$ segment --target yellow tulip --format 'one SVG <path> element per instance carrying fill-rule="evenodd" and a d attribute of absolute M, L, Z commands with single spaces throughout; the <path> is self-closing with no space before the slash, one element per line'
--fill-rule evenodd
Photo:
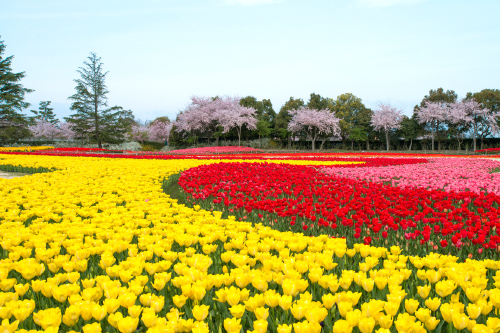
<path fill-rule="evenodd" d="M 466 294 L 466 295 L 471 302 L 474 303 L 478 301 L 481 296 L 482 289 L 478 287 L 470 287 L 465 290 Z"/>
<path fill-rule="evenodd" d="M 145 308 L 142 313 L 141 320 L 144 324 L 145 326 L 149 328 L 153 326 L 156 323 L 157 319 L 156 312 L 152 309 Z"/>
<path fill-rule="evenodd" d="M 355 310 L 347 312 L 345 318 L 347 319 L 345 319 L 351 327 L 354 327 L 358 325 L 360 318 L 361 320 L 362 315 L 361 311 L 359 309 L 355 309 Z"/>
<path fill-rule="evenodd" d="M 253 324 L 254 331 L 258 332 L 259 333 L 266 333 L 267 331 L 268 321 L 264 319 L 261 319 L 254 321 Z"/>
<path fill-rule="evenodd" d="M 389 315 L 383 315 L 379 317 L 378 322 L 381 327 L 385 329 L 389 329 L 392 326 L 393 322 L 393 317 Z"/>
<path fill-rule="evenodd" d="M 291 306 L 292 300 L 292 296 L 284 295 L 280 297 L 279 302 L 279 306 L 285 311 L 287 311 Z"/>
<path fill-rule="evenodd" d="M 292 325 L 282 324 L 280 325 L 278 325 L 277 330 L 278 333 L 291 333 L 292 331 Z"/>
<path fill-rule="evenodd" d="M 324 320 L 328 314 L 328 310 L 322 307 L 317 307 L 315 308 L 311 308 L 306 311 L 305 314 L 306 319 L 311 323 L 319 323 L 323 321 L 325 321 Z"/>
<path fill-rule="evenodd" d="M 427 286 L 419 286 L 417 287 L 417 291 L 420 296 L 422 299 L 426 299 L 430 293 L 431 287 L 430 285 L 425 285 Z"/>
<path fill-rule="evenodd" d="M 238 305 L 236 305 L 229 308 L 229 310 L 232 316 L 236 318 L 241 318 L 243 315 L 245 311 L 245 306 L 240 304 Z"/>
<path fill-rule="evenodd" d="M 429 309 L 421 308 L 415 312 L 415 316 L 423 323 L 424 323 L 431 317 L 431 313 Z"/>
<path fill-rule="evenodd" d="M 61 323 L 62 317 L 60 308 L 48 308 L 50 309 L 42 310 L 38 311 L 38 312 L 33 314 L 33 319 L 35 323 L 43 328 L 44 330 L 50 327 L 58 327 Z"/>
<path fill-rule="evenodd" d="M 454 326 L 457 330 L 461 330 L 467 327 L 469 323 L 469 318 L 465 315 L 461 313 L 453 313 L 452 316 L 452 321 Z"/>
<path fill-rule="evenodd" d="M 177 295 L 172 297 L 173 299 L 173 301 L 177 308 L 179 308 L 179 309 L 183 307 L 187 300 L 187 297 L 183 295 Z"/>
<path fill-rule="evenodd" d="M 340 315 L 345 318 L 347 313 L 347 312 L 352 311 L 352 303 L 350 302 L 339 302 L 337 306 Z"/>
<path fill-rule="evenodd" d="M 441 303 L 441 301 L 440 299 L 436 297 L 437 298 L 427 299 L 425 302 L 426 307 L 433 311 L 437 311 Z"/>
<path fill-rule="evenodd" d="M 127 317 L 129 316 L 125 317 L 119 321 L 118 322 L 118 330 L 122 333 L 130 333 L 134 332 L 137 328 L 139 322 L 139 318 L 137 318 Z"/>
<path fill-rule="evenodd" d="M 138 305 L 135 305 L 130 307 L 126 310 L 128 310 L 128 314 L 133 318 L 138 318 L 140 315 L 143 309 L 142 306 Z"/>
<path fill-rule="evenodd" d="M 241 320 L 236 318 L 228 318 L 224 320 L 224 327 L 227 332 L 239 332 L 241 329 Z"/>
<path fill-rule="evenodd" d="M 352 331 L 352 327 L 344 320 L 337 320 L 334 324 L 333 329 L 333 333 L 351 333 Z"/>
<path fill-rule="evenodd" d="M 206 305 L 197 305 L 192 308 L 192 312 L 194 317 L 197 321 L 204 321 L 205 319 L 208 315 L 210 307 Z"/>
<path fill-rule="evenodd" d="M 383 290 L 386 286 L 388 282 L 388 281 L 387 277 L 378 276 L 374 278 L 374 282 L 379 290 Z"/>
<path fill-rule="evenodd" d="M 494 330 L 491 328 L 485 325 L 481 324 L 477 324 L 473 327 L 472 332 L 473 333 L 494 333 Z"/>
<path fill-rule="evenodd" d="M 263 307 L 260 307 L 255 309 L 254 313 L 258 321 L 259 320 L 266 320 L 269 315 L 269 311 L 268 309 Z"/>
<path fill-rule="evenodd" d="M 367 292 L 371 292 L 373 290 L 374 284 L 374 280 L 372 279 L 364 279 L 362 282 L 362 286 L 365 291 Z"/>
<path fill-rule="evenodd" d="M 384 305 L 384 309 L 386 313 L 387 314 L 393 317 L 398 313 L 400 305 L 397 303 L 390 302 L 386 302 Z"/>
<path fill-rule="evenodd" d="M 363 318 L 359 320 L 358 326 L 361 333 L 371 333 L 373 330 L 375 325 L 375 321 L 374 318 L 370 317 L 368 318 Z"/>
<path fill-rule="evenodd" d="M 476 319 L 478 318 L 481 313 L 481 307 L 472 303 L 467 306 L 467 312 L 470 318 L 475 320 Z"/>
<path fill-rule="evenodd" d="M 425 327 L 430 331 L 434 330 L 437 326 L 439 324 L 440 320 L 439 320 L 435 317 L 430 317 L 425 323 Z"/>
<path fill-rule="evenodd" d="M 405 300 L 405 307 L 406 311 L 410 314 L 412 314 L 418 309 L 419 305 L 419 301 L 414 299 L 409 299 Z"/>
<path fill-rule="evenodd" d="M 83 331 L 83 333 L 101 333 L 102 331 L 101 325 L 98 323 L 94 323 L 92 324 L 88 324 L 82 327 Z"/>
<path fill-rule="evenodd" d="M 15 332 L 17 329 L 19 324 L 19 320 L 14 321 L 14 322 L 11 323 L 10 324 L 8 319 L 3 319 L 0 328 L 0 332 L 11 333 Z"/>

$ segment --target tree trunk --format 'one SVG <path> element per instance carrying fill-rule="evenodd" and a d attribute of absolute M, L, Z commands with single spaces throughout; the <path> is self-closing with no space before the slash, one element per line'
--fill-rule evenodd
<path fill-rule="evenodd" d="M 389 145 L 389 138 L 388 131 L 385 131 L 386 137 L 386 149 L 388 152 L 390 148 Z"/>
<path fill-rule="evenodd" d="M 344 137 L 340 138 L 342 139 L 342 149 L 345 150 L 346 148 L 346 138 Z"/>
<path fill-rule="evenodd" d="M 217 136 L 216 139 L 216 146 L 219 146 L 219 136 Z"/>
<path fill-rule="evenodd" d="M 351 151 L 355 150 L 354 149 L 354 140 L 351 140 Z"/>
<path fill-rule="evenodd" d="M 326 142 L 326 139 L 322 140 L 322 141 L 319 149 L 322 150 L 325 142 Z"/>
<path fill-rule="evenodd" d="M 366 149 L 367 151 L 371 149 L 370 148 L 369 140 L 367 137 L 366 142 Z"/>
<path fill-rule="evenodd" d="M 412 145 L 412 143 L 413 139 L 411 138 L 409 149 L 409 151 L 411 151 Z"/>
<path fill-rule="evenodd" d="M 312 139 L 312 151 L 316 150 L 315 149 L 315 141 L 316 140 Z"/>
<path fill-rule="evenodd" d="M 432 134 L 432 149 L 434 152 L 434 131 Z"/>

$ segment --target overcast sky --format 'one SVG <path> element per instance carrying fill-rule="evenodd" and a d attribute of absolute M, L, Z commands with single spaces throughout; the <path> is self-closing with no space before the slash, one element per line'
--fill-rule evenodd
<path fill-rule="evenodd" d="M 36 90 L 26 98 L 35 109 L 40 101 L 51 100 L 59 118 L 70 114 L 68 97 L 74 93 L 77 68 L 83 64 L 90 52 L 95 52 L 101 59 L 108 73 L 109 106 L 117 105 L 133 110 L 137 119 L 147 120 L 166 115 L 172 118 L 189 103 L 191 95 L 213 96 L 218 95 L 244 96 L 251 95 L 259 99 L 270 98 L 276 111 L 292 96 L 306 100 L 312 92 L 333 98 L 348 91 L 361 98 L 368 107 L 375 108 L 378 102 L 389 102 L 409 113 L 430 89 L 442 88 L 455 90 L 460 97 L 487 88 L 500 89 L 500 0 L 466 0 L 192 0 L 90 1 L 0 0 L 0 34 L 7 47 L 4 56 L 14 55 L 13 71 L 25 71 L 24 86 Z"/>

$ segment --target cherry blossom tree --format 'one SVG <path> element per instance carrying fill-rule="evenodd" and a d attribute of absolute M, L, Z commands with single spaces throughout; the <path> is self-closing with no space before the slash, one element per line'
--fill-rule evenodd
<path fill-rule="evenodd" d="M 496 119 L 499 115 L 486 108 L 485 108 L 479 103 L 473 99 L 465 99 L 460 102 L 457 102 L 450 105 L 449 118 L 452 123 L 464 123 L 470 126 L 472 131 L 473 145 L 474 152 L 477 148 L 476 144 L 477 140 L 478 132 L 487 133 L 497 133 L 499 130 Z"/>
<path fill-rule="evenodd" d="M 169 122 L 165 122 L 158 120 L 157 120 L 153 122 L 148 126 L 148 136 L 149 140 L 156 142 L 166 142 L 168 139 L 173 126 L 173 124 Z"/>
<path fill-rule="evenodd" d="M 390 148 L 389 141 L 389 131 L 400 128 L 400 124 L 403 118 L 402 111 L 390 105 L 390 104 L 381 103 L 378 105 L 378 109 L 375 110 L 371 120 L 371 124 L 375 130 L 385 132 L 387 152 Z"/>
<path fill-rule="evenodd" d="M 143 141 L 148 140 L 148 128 L 139 124 L 136 124 L 132 126 L 131 131 L 129 134 L 129 138 L 140 142 L 143 143 Z"/>
<path fill-rule="evenodd" d="M 61 139 L 68 140 L 72 140 L 75 138 L 77 134 L 76 133 L 73 129 L 71 124 L 67 122 L 60 124 L 59 129 L 59 136 Z"/>
<path fill-rule="evenodd" d="M 242 145 L 241 144 L 241 131 L 243 126 L 247 126 L 246 127 L 251 130 L 255 130 L 257 128 L 256 109 L 251 107 L 245 107 L 240 105 L 239 100 L 235 100 L 231 103 L 227 103 L 226 108 L 218 110 L 218 116 L 217 116 L 219 123 L 223 128 L 223 133 L 229 132 L 232 128 L 236 128 L 238 135 L 238 146 Z"/>
<path fill-rule="evenodd" d="M 324 109 L 320 110 L 308 108 L 302 108 L 298 109 L 289 110 L 289 113 L 292 117 L 288 125 L 288 130 L 293 133 L 301 132 L 305 132 L 308 137 L 312 142 L 312 150 L 315 151 L 315 142 L 319 135 L 321 134 L 337 136 L 340 134 L 339 119 L 328 109 Z"/>
<path fill-rule="evenodd" d="M 415 111 L 419 123 L 424 123 L 429 125 L 433 131 L 432 132 L 432 150 L 434 150 L 434 145 L 435 135 L 439 129 L 442 124 L 446 121 L 449 113 L 448 105 L 440 102 L 433 102 L 425 101 L 424 106 L 417 109 Z"/>
<path fill-rule="evenodd" d="M 29 127 L 30 132 L 32 133 L 33 137 L 38 138 L 43 138 L 47 139 L 52 140 L 57 137 L 60 133 L 60 131 L 58 127 L 50 122 L 42 119 L 43 120 L 38 120 L 35 124 L 35 125 Z"/>

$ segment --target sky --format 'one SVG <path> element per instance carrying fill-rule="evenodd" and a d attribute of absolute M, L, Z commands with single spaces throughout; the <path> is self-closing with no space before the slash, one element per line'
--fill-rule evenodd
<path fill-rule="evenodd" d="M 485 89 L 500 89 L 500 0 L 294 0 L 108 0 L 104 1 L 0 0 L 0 35 L 6 46 L 5 56 L 15 55 L 11 66 L 15 72 L 25 71 L 24 86 L 36 90 L 25 98 L 36 110 L 40 101 L 51 101 L 57 116 L 61 118 L 71 114 L 69 96 L 75 93 L 75 79 L 79 78 L 77 71 L 92 51 L 100 57 L 107 74 L 108 106 L 118 105 L 133 111 L 136 119 L 144 121 L 165 115 L 175 120 L 176 113 L 188 106 L 190 96 L 253 96 L 259 99 L 270 99 L 276 112 L 291 97 L 307 100 L 312 92 L 334 99 L 340 94 L 351 93 L 362 99 L 366 106 L 375 110 L 379 102 L 390 103 L 410 115 L 413 109 L 431 89 L 443 88 L 453 90 L 460 96 Z"/>

